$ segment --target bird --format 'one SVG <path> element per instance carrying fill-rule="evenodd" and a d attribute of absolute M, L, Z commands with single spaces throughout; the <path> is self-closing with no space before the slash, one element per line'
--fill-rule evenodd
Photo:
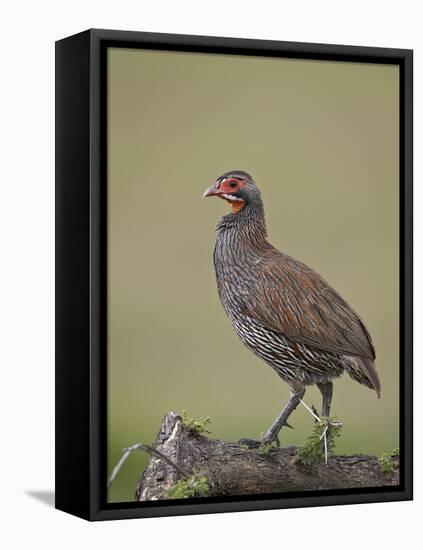
<path fill-rule="evenodd" d="M 263 203 L 260 190 L 250 174 L 242 170 L 233 170 L 223 174 L 204 192 L 203 197 L 219 197 L 231 205 L 231 212 L 223 216 L 218 223 L 213 258 L 219 298 L 236 334 L 247 348 L 272 368 L 289 387 L 290 397 L 280 414 L 262 436 L 261 443 L 280 446 L 279 434 L 283 426 L 289 426 L 288 419 L 303 398 L 307 386 L 317 385 L 322 395 L 322 416 L 329 418 L 333 393 L 333 381 L 346 372 L 355 381 L 375 391 L 380 398 L 381 384 L 375 365 L 375 348 L 365 324 L 339 293 L 321 276 L 307 265 L 272 246 L 268 241 Z"/>

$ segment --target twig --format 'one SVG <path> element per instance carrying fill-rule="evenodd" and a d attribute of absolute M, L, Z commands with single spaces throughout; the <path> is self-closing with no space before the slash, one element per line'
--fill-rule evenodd
<path fill-rule="evenodd" d="M 172 467 L 185 478 L 189 478 L 191 475 L 163 454 L 157 450 L 148 445 L 140 443 L 138 443 L 124 449 L 123 455 L 114 468 L 108 480 L 107 489 L 109 489 L 123 465 L 131 453 L 137 450 L 146 452 L 162 460 Z"/>
<path fill-rule="evenodd" d="M 162 460 L 172 467 L 182 475 L 183 477 L 188 478 L 192 476 L 194 474 L 186 472 L 183 468 L 182 468 L 165 455 L 156 449 L 155 449 L 148 445 L 142 445 L 142 446 L 146 452 L 148 452 L 153 455 Z"/>
<path fill-rule="evenodd" d="M 327 437 L 327 433 L 329 426 L 330 425 L 327 425 L 324 430 L 320 438 L 320 440 L 324 439 L 325 458 L 325 464 L 329 463 L 328 462 L 328 454 Z"/>
<path fill-rule="evenodd" d="M 321 420 L 318 415 L 314 413 L 303 400 L 300 399 L 300 401 L 303 405 L 317 421 L 320 422 Z"/>

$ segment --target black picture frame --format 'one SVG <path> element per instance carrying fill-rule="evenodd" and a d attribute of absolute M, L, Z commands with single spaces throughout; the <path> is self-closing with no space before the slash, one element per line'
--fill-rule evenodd
<path fill-rule="evenodd" d="M 56 42 L 56 508 L 89 520 L 99 520 L 329 505 L 408 500 L 412 498 L 412 164 L 412 116 L 413 50 L 285 42 L 91 29 Z M 106 123 L 107 108 L 106 81 L 106 50 L 111 46 L 116 47 L 292 58 L 397 64 L 400 69 L 400 322 L 400 430 L 401 470 L 399 487 L 273 495 L 114 504 L 106 503 L 106 433 L 107 250 L 107 170 Z"/>

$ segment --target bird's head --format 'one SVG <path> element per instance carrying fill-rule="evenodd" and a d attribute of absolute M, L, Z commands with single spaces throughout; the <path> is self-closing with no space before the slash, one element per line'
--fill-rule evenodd
<path fill-rule="evenodd" d="M 247 172 L 240 170 L 234 170 L 225 173 L 216 180 L 205 192 L 203 197 L 218 197 L 223 199 L 230 203 L 232 208 L 232 213 L 236 214 L 247 206 L 261 201 L 260 192 L 251 176 Z"/>

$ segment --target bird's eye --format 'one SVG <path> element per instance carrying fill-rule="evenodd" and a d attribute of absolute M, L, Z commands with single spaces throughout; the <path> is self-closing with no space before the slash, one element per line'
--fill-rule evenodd
<path fill-rule="evenodd" d="M 237 187 L 237 183 L 236 181 L 232 181 L 230 184 L 230 187 L 233 188 Z"/>

